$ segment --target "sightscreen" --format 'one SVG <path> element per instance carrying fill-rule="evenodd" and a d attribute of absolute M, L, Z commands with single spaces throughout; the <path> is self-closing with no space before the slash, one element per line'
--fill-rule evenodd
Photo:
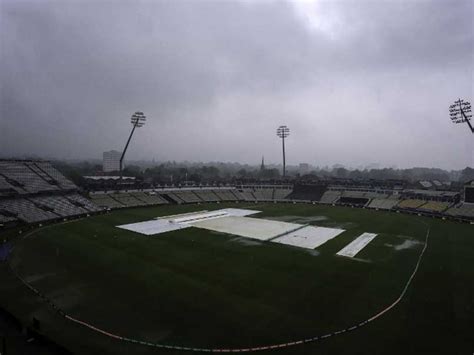
<path fill-rule="evenodd" d="M 466 187 L 465 190 L 465 202 L 472 203 L 474 203 L 474 187 Z"/>

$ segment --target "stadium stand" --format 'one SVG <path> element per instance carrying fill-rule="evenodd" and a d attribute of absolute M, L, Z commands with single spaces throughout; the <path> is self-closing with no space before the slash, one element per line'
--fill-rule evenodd
<path fill-rule="evenodd" d="M 447 215 L 458 217 L 468 217 L 474 219 L 474 204 L 468 203 L 462 203 L 457 206 L 448 209 L 446 212 Z"/>
<path fill-rule="evenodd" d="M 232 190 L 226 189 L 228 190 L 222 189 L 217 189 L 213 191 L 220 199 L 222 201 L 234 201 L 238 200 L 237 196 L 230 191 Z"/>
<path fill-rule="evenodd" d="M 132 207 L 144 205 L 143 201 L 141 201 L 128 193 L 118 192 L 120 193 L 115 193 L 109 196 L 111 197 L 123 205 Z"/>
<path fill-rule="evenodd" d="M 423 200 L 411 199 L 404 199 L 399 202 L 397 206 L 398 208 L 411 209 L 415 209 L 419 208 L 427 202 Z"/>
<path fill-rule="evenodd" d="M 17 221 L 17 219 L 15 217 L 9 216 L 3 214 L 1 210 L 0 212 L 0 224 L 6 224 L 8 223 Z"/>
<path fill-rule="evenodd" d="M 444 211 L 448 208 L 450 207 L 450 203 L 446 202 L 433 201 L 429 201 L 422 206 L 418 208 L 423 211 L 439 213 Z"/>
<path fill-rule="evenodd" d="M 260 189 L 261 194 L 263 197 L 262 201 L 263 200 L 267 200 L 268 201 L 273 200 L 274 190 L 273 188 L 262 188 L 264 189 Z"/>
<path fill-rule="evenodd" d="M 243 190 L 238 190 L 235 192 L 239 199 L 245 201 L 254 201 L 258 200 L 256 198 L 250 190 L 246 189 L 241 189 Z"/>
<path fill-rule="evenodd" d="M 209 190 L 205 189 L 207 190 L 198 190 L 193 192 L 203 201 L 208 202 L 213 202 L 220 201 L 220 199 L 212 192 L 214 191 Z"/>
<path fill-rule="evenodd" d="M 396 206 L 399 202 L 398 199 L 390 199 L 374 198 L 370 203 L 368 206 L 369 208 L 380 209 L 389 210 Z"/>
<path fill-rule="evenodd" d="M 171 203 L 181 204 L 185 202 L 184 200 L 183 200 L 173 192 L 168 191 L 166 192 L 160 192 L 159 195 L 163 198 Z"/>
<path fill-rule="evenodd" d="M 88 199 L 80 195 L 79 189 L 48 162 L 27 160 L 0 160 L 0 226 L 18 223 L 35 223 L 97 213 L 106 209 L 156 205 L 171 203 L 175 204 L 229 201 L 246 201 L 250 202 L 283 200 L 311 202 L 319 202 L 325 204 L 346 204 L 377 209 L 407 211 L 414 211 L 435 217 L 450 216 L 468 221 L 474 220 L 474 204 L 460 202 L 460 192 L 450 191 L 410 189 L 391 188 L 387 185 L 373 186 L 369 184 L 357 186 L 353 181 L 345 185 L 338 181 L 336 185 L 328 186 L 328 182 L 314 182 L 309 184 L 285 185 L 262 184 L 244 185 L 237 187 L 186 187 L 182 188 L 164 187 L 160 190 L 145 189 L 125 190 L 118 192 L 92 192 Z M 465 198 L 471 198 L 472 182 L 466 185 Z"/>
<path fill-rule="evenodd" d="M 0 224 L 15 222 L 20 223 L 35 223 L 75 216 L 85 215 L 94 212 L 101 212 L 101 208 L 85 198 L 79 195 L 77 186 L 66 178 L 47 161 L 19 160 L 0 160 Z"/>
<path fill-rule="evenodd" d="M 339 191 L 327 190 L 329 191 L 324 192 L 320 200 L 321 203 L 331 204 L 333 203 L 341 197 L 341 192 Z"/>
<path fill-rule="evenodd" d="M 0 174 L 0 197 L 11 196 L 18 194 L 18 192 L 13 186 L 9 184 L 5 177 Z"/>
<path fill-rule="evenodd" d="M 110 196 L 109 194 L 103 193 L 98 193 L 96 194 L 92 194 L 89 196 L 93 203 L 94 203 L 99 206 L 107 208 L 121 208 L 126 206 L 124 205 L 115 199 Z"/>
<path fill-rule="evenodd" d="M 196 194 L 191 191 L 185 190 L 181 190 L 183 191 L 175 191 L 174 194 L 186 203 L 192 203 L 203 202 L 203 200 L 196 195 Z"/>
<path fill-rule="evenodd" d="M 67 217 L 77 215 L 85 214 L 89 211 L 81 207 L 77 206 L 73 204 L 67 199 L 61 196 L 43 196 L 39 197 L 33 197 L 29 199 L 37 206 L 44 206 L 50 209 L 54 213 L 62 217 Z"/>
<path fill-rule="evenodd" d="M 89 200 L 78 194 L 69 194 L 71 195 L 66 195 L 65 198 L 67 199 L 73 204 L 77 206 L 81 207 L 89 212 L 99 212 L 103 210 L 103 209 L 94 204 Z"/>
<path fill-rule="evenodd" d="M 337 201 L 338 204 L 350 205 L 363 206 L 367 205 L 370 200 L 369 198 L 365 197 L 366 193 L 365 191 L 352 190 L 348 190 L 346 191 L 342 191 L 340 198 Z"/>
<path fill-rule="evenodd" d="M 57 185 L 59 188 L 64 190 L 77 189 L 77 187 L 69 180 L 64 177 L 58 170 L 54 169 L 52 165 L 48 162 L 31 162 L 26 164 L 32 169 L 36 171 L 38 175 L 42 177 L 45 180 Z"/>
<path fill-rule="evenodd" d="M 39 205 L 32 202 L 26 199 L 22 198 L 20 199 L 10 199 L 0 200 L 0 209 L 8 211 L 14 214 L 17 219 L 25 222 L 30 223 L 40 222 L 48 220 L 56 219 L 60 217 L 60 215 L 56 214 L 50 210 L 45 209 L 44 206 Z"/>
<path fill-rule="evenodd" d="M 295 200 L 320 201 L 327 189 L 327 185 L 308 185 L 298 184 L 294 186 L 292 191 L 287 195 L 286 199 Z"/>
<path fill-rule="evenodd" d="M 363 197 L 369 198 L 372 199 L 386 199 L 390 196 L 389 195 L 388 193 L 380 192 L 374 192 L 368 191 L 370 192 L 365 192 Z"/>
<path fill-rule="evenodd" d="M 367 205 L 370 200 L 371 199 L 359 197 L 341 196 L 337 202 L 338 204 L 351 205 L 363 206 Z"/>
<path fill-rule="evenodd" d="M 73 190 L 78 188 L 73 183 L 68 180 L 48 162 L 12 160 L 0 160 L 0 176 L 2 180 L 0 184 L 0 189 L 7 188 L 12 189 L 20 194 L 24 194 L 55 191 L 62 190 Z"/>
<path fill-rule="evenodd" d="M 255 196 L 258 201 L 265 201 L 272 200 L 273 190 L 265 189 L 254 189 L 253 191 L 253 195 Z"/>
<path fill-rule="evenodd" d="M 234 197 L 234 201 L 245 201 L 245 200 L 241 194 L 239 193 L 237 189 L 230 189 L 229 191 L 232 196 Z"/>
<path fill-rule="evenodd" d="M 26 163 L 14 161 L 11 162 L 7 161 L 0 161 L 0 167 L 1 175 L 8 184 L 16 191 L 20 194 L 24 194 L 58 190 L 58 187 L 53 183 L 49 181 L 46 181 L 39 176 L 33 171 L 27 167 Z"/>
<path fill-rule="evenodd" d="M 273 193 L 272 199 L 277 200 L 283 200 L 289 196 L 292 191 L 291 189 L 285 188 L 274 188 Z"/>
<path fill-rule="evenodd" d="M 168 202 L 155 192 L 130 192 L 130 195 L 134 197 L 138 200 L 144 203 L 142 204 L 144 205 L 154 205 L 167 204 Z"/>

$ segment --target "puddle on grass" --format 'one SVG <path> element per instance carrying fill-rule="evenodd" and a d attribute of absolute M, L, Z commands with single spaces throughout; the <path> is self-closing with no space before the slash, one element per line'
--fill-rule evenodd
<path fill-rule="evenodd" d="M 385 246 L 391 247 L 395 250 L 398 251 L 402 250 L 411 249 L 423 244 L 422 242 L 416 240 L 410 239 L 406 239 L 400 244 L 395 245 L 386 243 Z"/>
<path fill-rule="evenodd" d="M 262 242 L 255 240 L 247 238 L 242 237 L 238 237 L 230 240 L 232 242 L 236 242 L 243 245 L 248 246 L 258 246 L 262 245 Z"/>
<path fill-rule="evenodd" d="M 312 250 L 307 250 L 307 253 L 313 256 L 319 256 L 320 254 L 320 252 L 314 249 Z"/>
<path fill-rule="evenodd" d="M 357 224 L 356 223 L 348 222 L 343 223 L 337 222 L 328 222 L 321 225 L 322 226 L 332 228 L 342 229 L 347 230 L 351 229 L 357 226 Z"/>

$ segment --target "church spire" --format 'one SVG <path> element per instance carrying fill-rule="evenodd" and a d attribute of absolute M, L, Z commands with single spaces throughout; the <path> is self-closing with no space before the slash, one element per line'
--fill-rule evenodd
<path fill-rule="evenodd" d="M 265 156 L 262 156 L 262 160 L 260 169 L 261 171 L 265 170 L 264 157 Z"/>

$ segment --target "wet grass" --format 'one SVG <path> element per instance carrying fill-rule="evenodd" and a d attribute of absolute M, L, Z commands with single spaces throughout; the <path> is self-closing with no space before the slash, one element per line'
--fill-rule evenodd
<path fill-rule="evenodd" d="M 401 236 L 424 242 L 427 229 L 431 225 L 430 244 L 418 274 L 404 301 L 381 319 L 362 329 L 318 343 L 286 350 L 287 354 L 330 353 L 383 353 L 390 354 L 427 352 L 453 354 L 472 351 L 473 337 L 468 328 L 473 319 L 473 289 L 474 227 L 395 213 L 327 206 L 272 204 L 204 205 L 171 206 L 123 210 L 74 222 L 47 227 L 16 244 L 12 260 L 13 267 L 69 314 L 88 321 L 111 332 L 148 341 L 203 347 L 243 347 L 288 341 L 321 334 L 357 323 L 376 313 L 398 297 L 418 258 L 422 244 L 398 251 L 389 246 L 403 243 Z M 193 228 L 176 231 L 149 238 L 114 226 L 146 220 L 157 216 L 230 207 L 253 208 L 263 211 L 256 218 L 295 216 L 321 226 L 342 226 L 347 231 L 317 248 L 318 254 L 273 243 L 244 243 L 235 241 L 236 237 Z M 75 353 L 128 354 L 169 353 L 106 338 L 62 319 L 8 274 L 2 264 L 1 270 L 0 303 L 25 321 L 35 317 L 41 320 L 42 331 Z M 365 263 L 334 255 L 363 232 L 380 234 L 358 255 Z"/>

